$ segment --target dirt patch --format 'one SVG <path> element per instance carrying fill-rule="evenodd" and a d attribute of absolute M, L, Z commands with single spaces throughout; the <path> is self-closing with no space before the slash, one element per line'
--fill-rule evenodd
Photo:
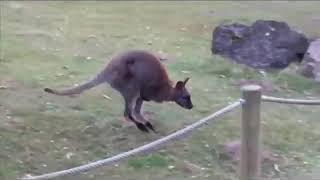
<path fill-rule="evenodd" d="M 0 91 L 5 90 L 12 89 L 10 90 L 16 89 L 23 86 L 22 85 L 22 84 L 18 82 L 18 81 L 11 77 L 0 77 Z"/>

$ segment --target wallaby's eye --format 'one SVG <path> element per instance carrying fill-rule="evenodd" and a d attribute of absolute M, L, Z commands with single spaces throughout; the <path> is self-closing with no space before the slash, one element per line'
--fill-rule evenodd
<path fill-rule="evenodd" d="M 190 96 L 184 96 L 183 99 L 189 100 L 190 98 Z"/>

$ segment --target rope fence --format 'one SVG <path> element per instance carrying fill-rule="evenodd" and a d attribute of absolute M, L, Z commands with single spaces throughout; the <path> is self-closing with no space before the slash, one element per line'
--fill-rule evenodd
<path fill-rule="evenodd" d="M 214 120 L 224 114 L 231 111 L 239 106 L 244 103 L 244 100 L 240 99 L 239 100 L 215 112 L 208 116 L 203 118 L 196 122 L 188 126 L 169 135 L 157 140 L 145 145 L 138 147 L 134 149 L 114 156 L 109 158 L 97 161 L 84 165 L 65 170 L 55 172 L 41 175 L 38 176 L 24 177 L 19 180 L 45 180 L 59 177 L 83 172 L 100 167 L 100 166 L 109 165 L 134 155 L 145 152 L 149 150 L 157 148 L 169 142 L 185 135 L 189 133 L 193 130 L 200 127 L 205 124 L 209 122 L 210 120 Z"/>
<path fill-rule="evenodd" d="M 186 127 L 166 136 L 154 141 L 131 150 L 116 155 L 108 158 L 96 161 L 83 165 L 77 167 L 41 175 L 35 176 L 22 177 L 18 180 L 46 180 L 69 175 L 73 175 L 106 165 L 109 165 L 132 156 L 158 148 L 163 145 L 186 135 L 192 131 L 206 124 L 211 120 L 215 120 L 219 117 L 228 112 L 229 112 L 242 105 L 241 138 L 241 147 L 240 170 L 239 175 L 240 180 L 256 179 L 260 179 L 261 162 L 260 147 L 261 140 L 260 137 L 260 130 L 261 102 L 266 102 L 287 104 L 308 105 L 320 105 L 320 100 L 312 100 L 290 99 L 261 95 L 261 87 L 256 85 L 247 85 L 242 88 L 242 98 L 209 115 Z"/>
<path fill-rule="evenodd" d="M 269 102 L 279 103 L 288 104 L 292 104 L 309 105 L 320 105 L 320 100 L 307 100 L 295 99 L 291 99 L 281 98 L 273 97 L 264 95 L 260 98 L 262 98 L 262 101 Z"/>

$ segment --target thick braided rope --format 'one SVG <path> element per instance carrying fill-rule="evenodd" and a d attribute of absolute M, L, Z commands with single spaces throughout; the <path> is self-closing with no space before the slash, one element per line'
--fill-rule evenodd
<path fill-rule="evenodd" d="M 269 102 L 279 103 L 288 104 L 292 104 L 309 105 L 320 105 L 320 100 L 309 100 L 293 99 L 280 98 L 268 96 L 263 95 L 262 97 L 262 101 Z"/>
<path fill-rule="evenodd" d="M 201 119 L 198 121 L 188 126 L 169 135 L 157 140 L 129 151 L 119 154 L 109 158 L 97 161 L 84 165 L 65 170 L 50 173 L 37 176 L 24 177 L 19 180 L 41 180 L 50 179 L 63 176 L 70 175 L 82 172 L 88 171 L 88 170 L 97 168 L 104 165 L 109 165 L 116 162 L 134 155 L 156 148 L 166 143 L 176 139 L 185 135 L 195 129 L 207 123 L 209 120 L 214 119 L 236 108 L 242 104 L 245 101 L 241 99 L 237 101 L 206 117 Z"/>

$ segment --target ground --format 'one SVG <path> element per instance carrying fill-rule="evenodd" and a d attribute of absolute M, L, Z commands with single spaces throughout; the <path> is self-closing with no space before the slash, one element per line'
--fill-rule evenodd
<path fill-rule="evenodd" d="M 237 82 L 242 79 L 247 79 L 267 82 L 272 85 L 272 90 L 263 93 L 281 97 L 312 98 L 320 96 L 320 86 L 311 80 L 303 78 L 295 73 L 297 65 L 293 64 L 287 70 L 264 73 L 231 63 L 223 58 L 211 54 L 210 47 L 212 30 L 221 23 L 234 22 L 251 23 L 257 19 L 271 19 L 285 21 L 292 27 L 304 33 L 310 38 L 320 36 L 319 2 L 244 2 L 226 2 L 222 1 L 206 2 L 73 2 L 44 2 L 1 1 L 0 90 L 0 180 L 10 180 L 30 174 L 36 175 L 69 168 L 114 155 L 152 141 L 186 126 L 236 100 L 241 96 Z M 147 103 L 145 107 L 146 114 L 159 130 L 158 134 L 146 134 L 139 131 L 133 126 L 125 124 L 121 119 L 123 104 L 121 97 L 108 86 L 99 86 L 73 98 L 52 96 L 43 92 L 43 87 L 58 87 L 76 84 L 90 77 L 107 63 L 112 55 L 128 49 L 145 49 L 169 54 L 170 59 L 164 62 L 172 80 L 182 80 L 186 77 L 192 77 L 188 83 L 195 108 L 190 112 L 170 103 L 162 104 Z M 237 109 L 216 121 L 196 130 L 185 138 L 175 141 L 152 153 L 134 157 L 111 166 L 99 168 L 76 176 L 57 178 L 67 180 L 81 179 L 108 180 L 123 180 L 198 179 L 233 180 L 237 179 L 237 164 L 228 157 L 223 148 L 224 143 L 239 139 L 241 110 Z M 289 179 L 293 180 L 301 175 L 304 179 L 312 173 L 320 171 L 320 134 L 319 107 L 283 105 L 264 103 L 262 109 L 263 148 L 269 151 L 278 159 L 274 162 L 263 163 L 263 174 L 266 179 Z"/>

